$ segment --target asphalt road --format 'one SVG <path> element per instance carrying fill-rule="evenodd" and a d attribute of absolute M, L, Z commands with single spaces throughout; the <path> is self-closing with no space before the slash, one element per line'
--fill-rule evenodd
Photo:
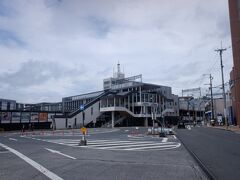
<path fill-rule="evenodd" d="M 71 180 L 78 179 L 98 179 L 102 180 L 125 179 L 137 180 L 156 179 L 162 179 L 166 180 L 171 179 L 207 179 L 206 176 L 192 157 L 181 144 L 178 139 L 173 136 L 169 136 L 165 138 L 154 137 L 146 135 L 147 129 L 142 129 L 138 130 L 130 128 L 125 128 L 121 129 L 91 129 L 87 137 L 88 147 L 79 147 L 78 143 L 82 136 L 78 131 L 59 131 L 54 133 L 50 132 L 45 133 L 39 132 L 33 135 L 29 133 L 22 136 L 17 133 L 4 133 L 0 134 L 0 180 L 5 180 L 52 179 L 56 180 L 67 179 Z"/>
<path fill-rule="evenodd" d="M 233 180 L 240 179 L 240 134 L 237 134 L 231 131 L 224 130 L 207 127 L 195 127 L 190 130 L 186 129 L 176 129 L 177 136 L 184 144 L 189 149 L 194 153 L 213 175 L 215 179 L 224 180 Z"/>

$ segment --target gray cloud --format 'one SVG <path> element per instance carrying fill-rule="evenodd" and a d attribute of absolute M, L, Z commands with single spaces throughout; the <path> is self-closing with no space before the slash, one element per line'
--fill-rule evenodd
<path fill-rule="evenodd" d="M 36 61 L 30 60 L 30 61 L 23 63 L 18 71 L 13 73 L 7 73 L 0 75 L 0 82 L 8 84 L 13 87 L 27 87 L 27 86 L 40 84 L 49 80 L 52 79 L 56 80 L 68 76 L 74 79 L 74 76 L 83 74 L 85 71 L 84 69 L 80 69 L 72 68 L 67 69 L 59 64 L 57 64 L 53 62 L 48 62 Z"/>
<path fill-rule="evenodd" d="M 172 86 L 174 93 L 179 94 L 181 89 L 202 86 L 207 79 L 201 81 L 203 73 L 213 73 L 215 84 L 220 84 L 221 80 L 219 73 L 220 66 L 217 62 L 214 68 L 210 68 L 218 58 L 214 49 L 219 47 L 221 40 L 227 48 L 231 43 L 230 37 L 227 1 L 223 0 L 204 1 L 200 0 L 194 1 L 190 0 L 162 1 L 157 0 L 121 1 L 102 0 L 98 1 L 82 1 L 76 0 L 66 1 L 62 0 L 16 1 L 18 0 L 0 2 L 0 18 L 1 30 L 6 33 L 0 33 L 0 38 L 6 42 L 0 41 L 0 81 L 1 85 L 0 92 L 1 97 L 6 97 L 23 101 L 57 101 L 63 97 L 102 89 L 102 79 L 112 75 L 113 68 L 118 61 L 123 65 L 127 76 L 143 74 L 143 78 L 146 82 Z M 231 50 L 224 52 L 225 79 L 229 79 L 229 74 L 232 64 Z M 14 38 L 24 43 L 14 43 Z"/>

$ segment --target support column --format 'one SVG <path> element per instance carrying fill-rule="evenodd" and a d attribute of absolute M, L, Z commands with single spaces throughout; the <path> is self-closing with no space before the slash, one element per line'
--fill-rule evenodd
<path fill-rule="evenodd" d="M 116 112 L 112 111 L 112 128 L 114 128 L 115 115 L 115 113 Z"/>
<path fill-rule="evenodd" d="M 132 111 L 134 114 L 134 102 L 135 104 L 134 99 L 135 93 L 133 93 L 132 96 Z"/>
<path fill-rule="evenodd" d="M 148 119 L 149 118 L 145 117 L 144 122 L 144 126 L 147 127 L 148 127 Z"/>
<path fill-rule="evenodd" d="M 141 85 L 139 88 L 140 99 L 140 103 L 142 103 L 142 98 Z"/>

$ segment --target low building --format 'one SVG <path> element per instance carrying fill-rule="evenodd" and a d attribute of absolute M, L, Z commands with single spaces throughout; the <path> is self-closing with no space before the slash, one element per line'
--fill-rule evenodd
<path fill-rule="evenodd" d="M 195 98 L 191 96 L 185 96 L 183 97 L 179 97 L 179 111 L 181 119 L 184 120 L 192 122 L 195 121 L 204 121 L 205 104 L 206 102 L 205 98 Z"/>
<path fill-rule="evenodd" d="M 43 103 L 29 104 L 25 104 L 24 106 L 24 110 L 29 111 L 40 111 L 55 112 L 62 112 L 62 102 L 53 103 L 45 102 L 41 102 Z"/>
<path fill-rule="evenodd" d="M 213 100 L 213 116 L 211 115 L 212 113 L 212 109 L 211 102 L 210 100 L 206 102 L 205 106 L 206 116 L 207 120 L 213 119 L 217 121 L 221 121 L 223 125 L 224 121 L 224 100 L 221 95 L 219 98 L 215 97 Z M 236 123 L 233 112 L 232 101 L 230 92 L 227 92 L 226 95 L 226 108 L 227 106 L 226 112 L 226 116 L 229 124 L 231 125 L 235 125 Z"/>
<path fill-rule="evenodd" d="M 0 110 L 12 110 L 16 109 L 16 101 L 14 100 L 4 99 L 0 99 Z"/>

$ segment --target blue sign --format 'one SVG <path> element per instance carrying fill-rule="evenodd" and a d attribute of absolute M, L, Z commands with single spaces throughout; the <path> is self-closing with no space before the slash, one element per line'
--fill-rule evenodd
<path fill-rule="evenodd" d="M 84 110 L 84 105 L 80 105 L 80 110 Z"/>

